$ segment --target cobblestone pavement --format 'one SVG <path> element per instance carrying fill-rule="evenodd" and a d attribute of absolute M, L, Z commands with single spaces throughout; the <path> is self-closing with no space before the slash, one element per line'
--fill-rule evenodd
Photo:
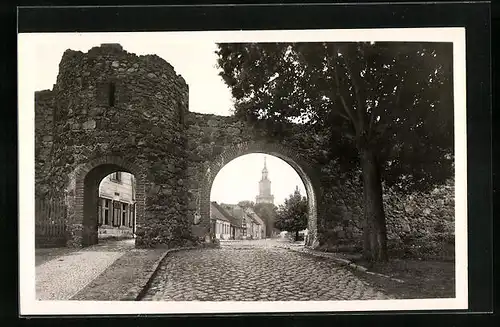
<path fill-rule="evenodd" d="M 54 258 L 38 265 L 35 269 L 36 279 L 36 296 L 37 300 L 68 300 L 103 272 L 107 268 L 127 251 L 133 248 L 133 240 L 126 240 L 122 241 L 109 241 L 76 251 L 71 252 Z"/>
<path fill-rule="evenodd" d="M 289 300 L 308 301 L 390 299 L 384 292 L 375 289 L 366 282 L 359 279 L 348 269 L 328 259 L 314 257 L 282 248 L 282 243 L 276 240 L 266 240 L 221 242 L 221 249 L 201 249 L 177 252 L 169 255 L 158 272 L 143 300 L 158 301 L 285 301 Z"/>

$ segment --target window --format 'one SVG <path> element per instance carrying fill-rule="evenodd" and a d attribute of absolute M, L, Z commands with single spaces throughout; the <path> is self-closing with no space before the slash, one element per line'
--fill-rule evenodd
<path fill-rule="evenodd" d="M 127 209 L 128 205 L 124 203 L 122 205 L 122 220 L 121 225 L 123 226 L 127 226 Z"/>
<path fill-rule="evenodd" d="M 110 200 L 106 199 L 104 199 L 104 225 L 110 225 L 109 220 L 109 216 L 110 216 L 109 212 L 110 208 Z"/>
<path fill-rule="evenodd" d="M 109 83 L 108 94 L 108 103 L 110 107 L 114 107 L 115 103 L 115 93 L 116 89 L 114 81 Z"/>
<path fill-rule="evenodd" d="M 129 207 L 129 222 L 128 226 L 132 228 L 133 226 L 135 215 L 135 204 L 131 204 Z"/>
<path fill-rule="evenodd" d="M 110 180 L 113 181 L 117 182 L 121 182 L 122 178 L 121 172 L 117 172 L 110 174 Z"/>
<path fill-rule="evenodd" d="M 120 202 L 116 201 L 113 201 L 113 227 L 118 227 L 120 226 L 121 218 L 121 206 Z"/>

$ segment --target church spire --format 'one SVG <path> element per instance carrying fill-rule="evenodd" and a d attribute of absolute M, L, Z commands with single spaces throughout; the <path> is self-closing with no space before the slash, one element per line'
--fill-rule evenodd
<path fill-rule="evenodd" d="M 264 167 L 262 171 L 262 180 L 267 180 L 268 178 L 268 172 L 266 164 L 266 157 L 264 157 Z"/>
<path fill-rule="evenodd" d="M 266 156 L 264 156 L 264 166 L 262 170 L 262 178 L 260 182 L 259 183 L 259 195 L 257 195 L 256 199 L 256 203 L 269 203 L 273 204 L 274 202 L 274 197 L 271 193 L 271 182 L 268 177 L 268 173 L 266 161 Z"/>

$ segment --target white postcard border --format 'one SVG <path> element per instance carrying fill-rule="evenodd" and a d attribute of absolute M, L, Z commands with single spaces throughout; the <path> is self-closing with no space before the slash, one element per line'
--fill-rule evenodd
<path fill-rule="evenodd" d="M 294 312 L 356 311 L 380 311 L 468 309 L 467 240 L 467 164 L 466 125 L 465 28 L 456 27 L 449 28 L 356 29 L 344 30 L 303 30 L 269 31 L 144 32 L 128 33 L 22 33 L 18 35 L 18 67 L 19 105 L 18 109 L 19 143 L 19 263 L 20 315 L 67 315 L 192 313 Z M 64 42 L 64 38 L 76 35 L 82 38 L 94 38 L 96 47 L 101 43 L 118 43 L 122 40 L 135 39 L 139 42 L 153 42 L 157 38 L 171 42 L 233 42 L 364 41 L 409 41 L 454 42 L 453 75 L 454 79 L 455 119 L 455 204 L 456 298 L 450 299 L 389 300 L 365 301 L 294 301 L 272 302 L 125 302 L 91 301 L 35 301 L 34 207 L 34 91 L 33 84 L 37 76 L 33 76 L 37 62 L 36 46 L 41 35 L 47 40 Z"/>

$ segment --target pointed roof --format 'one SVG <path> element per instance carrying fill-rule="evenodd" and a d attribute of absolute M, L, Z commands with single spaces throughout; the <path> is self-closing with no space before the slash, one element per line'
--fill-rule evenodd
<path fill-rule="evenodd" d="M 230 222 L 230 221 L 224 214 L 219 207 L 216 202 L 211 202 L 211 219 L 215 219 L 225 221 Z"/>
<path fill-rule="evenodd" d="M 222 207 L 233 217 L 239 222 L 239 226 L 241 226 L 243 219 L 248 218 L 248 217 L 253 220 L 252 217 L 247 214 L 244 208 L 236 204 L 221 204 Z"/>
<path fill-rule="evenodd" d="M 233 225 L 238 227 L 241 226 L 241 220 L 239 220 L 235 217 L 226 209 L 224 204 L 219 204 L 216 202 L 211 202 L 211 206 L 216 209 L 218 213 L 225 217 L 226 221 L 228 221 Z"/>
<path fill-rule="evenodd" d="M 246 208 L 245 211 L 252 219 L 256 224 L 261 225 L 265 225 L 263 220 L 257 214 L 252 208 Z"/>
<path fill-rule="evenodd" d="M 266 162 L 266 157 L 264 157 L 264 166 L 262 170 L 262 176 L 261 180 L 268 180 L 268 172 Z"/>

